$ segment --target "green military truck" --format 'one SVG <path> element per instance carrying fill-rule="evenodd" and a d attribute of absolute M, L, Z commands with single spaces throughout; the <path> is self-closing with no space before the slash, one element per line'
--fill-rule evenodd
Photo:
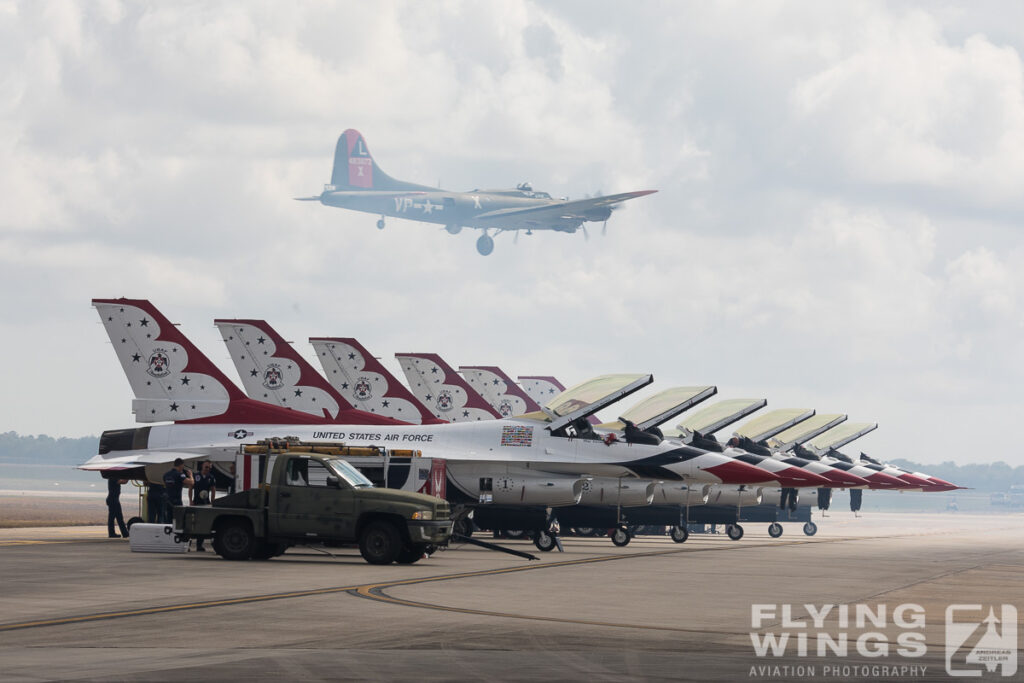
<path fill-rule="evenodd" d="M 376 487 L 345 460 L 334 455 L 286 453 L 271 456 L 264 466 L 269 475 L 261 486 L 216 499 L 211 506 L 179 506 L 174 508 L 174 531 L 184 540 L 195 538 L 212 538 L 214 550 L 222 557 L 230 560 L 269 559 L 281 554 L 291 545 L 315 543 L 358 543 L 363 558 L 371 564 L 414 563 L 432 546 L 446 543 L 451 535 L 452 525 L 448 502 L 423 494 Z"/>

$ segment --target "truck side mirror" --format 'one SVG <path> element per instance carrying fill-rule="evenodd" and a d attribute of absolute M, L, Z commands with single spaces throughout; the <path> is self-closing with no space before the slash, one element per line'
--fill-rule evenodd
<path fill-rule="evenodd" d="M 338 477 L 332 475 L 328 475 L 326 479 L 326 484 L 331 487 L 340 488 L 340 481 Z"/>

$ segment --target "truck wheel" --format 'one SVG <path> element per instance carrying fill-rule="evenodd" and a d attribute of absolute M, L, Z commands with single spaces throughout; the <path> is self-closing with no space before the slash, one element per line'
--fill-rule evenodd
<path fill-rule="evenodd" d="M 425 546 L 419 545 L 414 545 L 402 548 L 398 555 L 396 562 L 400 564 L 413 564 L 421 559 L 426 551 Z"/>
<path fill-rule="evenodd" d="M 473 530 L 473 523 L 471 519 L 465 518 L 454 521 L 453 533 L 457 535 L 463 536 L 468 538 L 472 536 Z"/>
<path fill-rule="evenodd" d="M 137 523 L 142 523 L 143 519 L 138 516 L 133 516 L 126 522 L 126 526 L 130 532 L 132 526 Z"/>
<path fill-rule="evenodd" d="M 256 541 L 250 523 L 240 520 L 230 520 L 222 525 L 218 530 L 214 538 L 214 550 L 225 559 L 234 561 L 251 559 L 256 548 Z"/>
<path fill-rule="evenodd" d="M 394 524 L 384 521 L 375 521 L 368 524 L 363 531 L 359 543 L 361 555 L 369 564 L 388 565 L 397 559 L 402 547 L 400 535 Z"/>

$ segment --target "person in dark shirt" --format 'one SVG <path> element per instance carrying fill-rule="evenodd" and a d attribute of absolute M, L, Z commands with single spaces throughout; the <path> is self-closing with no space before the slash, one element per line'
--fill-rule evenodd
<path fill-rule="evenodd" d="M 215 499 L 216 491 L 215 478 L 212 472 L 212 463 L 209 461 L 204 461 L 200 467 L 200 473 L 194 475 L 194 484 L 189 493 L 189 499 L 190 505 L 202 506 L 203 505 L 211 505 Z M 201 552 L 205 551 L 203 538 L 197 538 L 196 551 Z"/>
<path fill-rule="evenodd" d="M 106 500 L 106 504 L 108 508 L 108 538 L 117 538 L 121 537 L 128 538 L 129 534 L 128 528 L 126 527 L 120 502 L 121 486 L 129 481 L 125 479 L 120 479 L 115 476 L 108 478 L 108 494 Z M 121 533 L 119 535 L 115 533 L 114 526 L 116 520 Z"/>
<path fill-rule="evenodd" d="M 193 488 L 194 482 L 191 471 L 186 469 L 182 458 L 176 458 L 172 468 L 163 477 L 163 484 L 165 489 L 166 505 L 166 522 L 172 522 L 173 507 L 183 505 L 182 496 L 183 487 Z"/>

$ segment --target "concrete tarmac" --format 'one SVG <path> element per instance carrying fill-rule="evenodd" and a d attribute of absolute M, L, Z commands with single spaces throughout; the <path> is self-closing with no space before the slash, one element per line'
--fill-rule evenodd
<path fill-rule="evenodd" d="M 454 547 L 411 566 L 368 566 L 354 549 L 331 549 L 331 555 L 301 547 L 269 562 L 226 562 L 211 552 L 168 555 L 131 553 L 126 541 L 106 539 L 102 527 L 0 529 L 0 680 L 254 681 L 273 680 L 616 680 L 946 680 L 946 610 L 952 604 L 982 605 L 985 613 L 959 612 L 958 620 L 981 622 L 991 604 L 999 617 L 1006 603 L 1017 607 L 1017 638 L 1024 633 L 1024 515 L 877 515 L 861 518 L 835 511 L 810 538 L 793 523 L 779 540 L 768 537 L 764 524 L 747 524 L 743 540 L 695 534 L 683 545 L 664 537 L 639 537 L 622 549 L 603 539 L 563 538 L 565 552 L 541 553 L 522 540 L 503 543 L 543 556 L 537 563 L 469 546 Z M 986 630 L 981 624 L 953 651 L 951 667 L 978 668 L 969 655 Z M 790 638 L 778 655 L 757 656 L 751 633 L 759 643 L 767 635 Z M 846 605 L 847 620 L 836 606 L 815 625 L 812 617 L 828 605 Z M 845 656 L 832 649 L 816 650 L 825 641 L 847 645 Z M 982 678 L 1004 680 L 1000 668 Z M 753 611 L 765 617 L 752 628 Z M 803 657 L 799 643 L 801 632 L 808 652 Z"/>

